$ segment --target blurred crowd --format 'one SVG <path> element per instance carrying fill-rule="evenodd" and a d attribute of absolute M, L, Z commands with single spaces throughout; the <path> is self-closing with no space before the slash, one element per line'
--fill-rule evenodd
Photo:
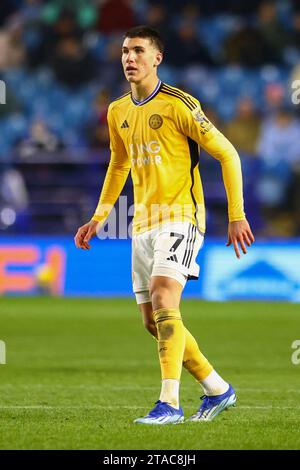
<path fill-rule="evenodd" d="M 229 138 L 241 155 L 245 181 L 246 211 L 255 221 L 256 234 L 270 236 L 300 236 L 300 122 L 299 105 L 292 97 L 293 91 L 297 98 L 297 79 L 300 87 L 300 0 L 269 0 L 211 0 L 207 2 L 195 1 L 167 0 L 0 0 L 0 79 L 6 84 L 6 103 L 0 105 L 0 181 L 12 181 L 19 177 L 19 184 L 11 183 L 15 200 L 30 201 L 30 195 L 26 197 L 26 184 L 18 165 L 33 162 L 43 158 L 48 162 L 61 160 L 80 163 L 92 160 L 103 164 L 103 175 L 109 156 L 109 141 L 106 117 L 107 108 L 110 101 L 129 89 L 120 65 L 120 48 L 124 32 L 136 24 L 146 24 L 157 29 L 163 37 L 166 49 L 164 61 L 160 68 L 160 78 L 172 85 L 181 87 L 198 98 L 211 121 Z M 211 159 L 204 155 L 205 164 L 201 168 L 213 230 L 216 235 L 224 230 L 222 217 L 217 215 L 224 210 L 224 195 L 216 194 L 215 167 Z M 9 226 L 2 219 L 1 207 L 7 206 L 7 188 L 2 182 L 0 192 L 0 228 Z"/>

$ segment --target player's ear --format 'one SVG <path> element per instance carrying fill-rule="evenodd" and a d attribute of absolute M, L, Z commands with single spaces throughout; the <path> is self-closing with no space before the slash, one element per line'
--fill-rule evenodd
<path fill-rule="evenodd" d="M 160 52 L 159 51 L 156 55 L 155 61 L 153 65 L 153 67 L 157 67 L 161 63 L 163 58 L 163 54 Z"/>

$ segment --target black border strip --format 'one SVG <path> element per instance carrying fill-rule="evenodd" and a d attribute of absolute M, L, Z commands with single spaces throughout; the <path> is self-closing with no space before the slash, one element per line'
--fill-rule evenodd
<path fill-rule="evenodd" d="M 78 469 L 101 469 L 109 467 L 128 469 L 129 468 L 144 468 L 149 464 L 171 468 L 179 468 L 194 469 L 206 467 L 211 467 L 212 462 L 218 465 L 227 466 L 231 469 L 236 468 L 240 470 L 242 465 L 256 465 L 270 467 L 271 463 L 276 463 L 275 467 L 285 467 L 295 462 L 295 469 L 299 461 L 299 450 L 184 450 L 150 450 L 53 450 L 37 451 L 27 450 L 8 451 L 6 450 L 0 451 L 0 463 L 2 469 L 11 468 L 14 463 L 19 469 L 30 465 L 30 469 L 52 468 L 55 464 L 61 467 L 68 464 L 67 468 Z M 127 463 L 130 457 L 133 464 Z"/>

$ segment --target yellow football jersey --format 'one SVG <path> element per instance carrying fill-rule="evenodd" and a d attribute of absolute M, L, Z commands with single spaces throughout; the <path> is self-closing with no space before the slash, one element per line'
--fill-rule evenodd
<path fill-rule="evenodd" d="M 111 158 L 98 205 L 92 220 L 103 222 L 120 195 L 130 170 L 133 182 L 135 211 L 133 221 L 133 234 L 139 233 L 153 228 L 158 224 L 167 220 L 176 221 L 183 220 L 192 222 L 201 232 L 205 232 L 205 210 L 203 193 L 199 169 L 199 147 L 203 147 L 206 151 L 221 162 L 223 178 L 228 201 L 229 221 L 244 220 L 242 178 L 240 160 L 236 151 L 229 141 L 215 128 L 202 111 L 199 101 L 187 93 L 158 81 L 157 87 L 149 97 L 141 102 L 137 102 L 129 92 L 109 105 L 108 120 L 110 139 Z"/>

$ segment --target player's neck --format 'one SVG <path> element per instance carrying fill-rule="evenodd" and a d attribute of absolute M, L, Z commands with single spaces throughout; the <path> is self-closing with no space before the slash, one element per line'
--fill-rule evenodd
<path fill-rule="evenodd" d="M 149 97 L 153 91 L 154 91 L 157 86 L 159 82 L 159 79 L 157 75 L 153 77 L 149 78 L 146 80 L 139 83 L 131 83 L 131 89 L 133 98 L 138 101 L 142 101 Z"/>

